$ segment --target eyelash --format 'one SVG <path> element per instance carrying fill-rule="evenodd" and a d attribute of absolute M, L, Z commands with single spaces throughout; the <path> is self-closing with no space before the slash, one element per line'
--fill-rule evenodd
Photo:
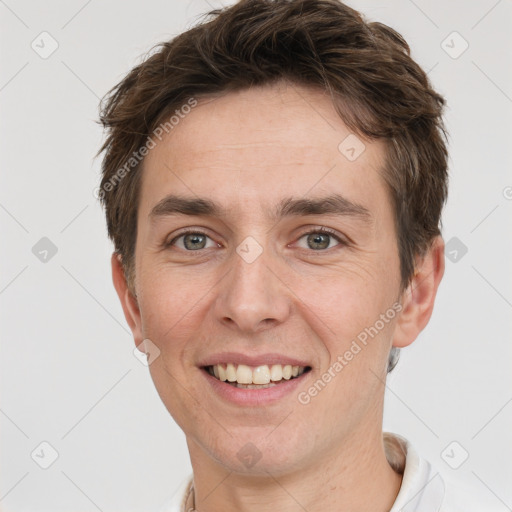
<path fill-rule="evenodd" d="M 317 227 L 304 232 L 296 239 L 299 240 L 305 236 L 312 234 L 317 234 L 317 233 L 330 235 L 332 237 L 337 241 L 340 246 L 344 246 L 348 245 L 348 242 L 342 238 L 333 230 L 329 228 L 323 227 Z M 177 240 L 184 236 L 188 234 L 196 234 L 205 236 L 211 238 L 208 234 L 198 229 L 189 228 L 181 232 L 170 241 L 163 244 L 167 248 L 173 246 Z M 316 252 L 326 252 L 335 247 L 328 249 L 320 250 L 316 251 L 312 249 L 309 251 Z M 201 252 L 201 249 L 195 251 L 185 251 L 190 253 L 197 252 Z"/>

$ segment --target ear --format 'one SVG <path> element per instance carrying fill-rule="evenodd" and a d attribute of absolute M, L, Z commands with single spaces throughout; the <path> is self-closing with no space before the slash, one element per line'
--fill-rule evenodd
<path fill-rule="evenodd" d="M 111 259 L 112 273 L 113 283 L 116 290 L 123 309 L 124 315 L 133 335 L 136 347 L 140 345 L 144 339 L 142 333 L 141 316 L 137 301 L 130 290 L 127 284 L 124 271 L 122 264 L 120 255 L 117 253 L 113 253 Z"/>
<path fill-rule="evenodd" d="M 404 347 L 410 345 L 424 328 L 430 319 L 433 309 L 437 290 L 443 276 L 445 267 L 444 252 L 444 242 L 441 236 L 437 236 L 433 241 L 429 249 L 425 255 L 417 260 L 414 275 L 409 285 L 402 295 L 401 302 L 403 308 L 397 320 L 393 341 L 393 347 Z"/>

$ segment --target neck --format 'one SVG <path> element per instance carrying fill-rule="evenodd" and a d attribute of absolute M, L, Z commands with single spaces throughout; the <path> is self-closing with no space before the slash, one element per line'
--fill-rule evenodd
<path fill-rule="evenodd" d="M 332 510 L 359 512 L 370 510 L 377 512 L 386 512 L 391 509 L 400 488 L 402 477 L 392 469 L 387 459 L 381 431 L 370 437 L 361 433 L 351 439 L 345 439 L 336 450 L 330 449 L 329 453 L 315 454 L 315 458 L 304 462 L 300 470 L 280 473 L 271 469 L 261 471 L 258 475 L 248 475 L 231 471 L 206 455 L 202 449 L 192 441 L 188 441 L 194 475 L 194 497 L 196 509 L 206 512 L 222 510 L 226 512 L 258 512 L 267 510 L 271 507 L 284 512 L 302 510 L 313 512 Z"/>

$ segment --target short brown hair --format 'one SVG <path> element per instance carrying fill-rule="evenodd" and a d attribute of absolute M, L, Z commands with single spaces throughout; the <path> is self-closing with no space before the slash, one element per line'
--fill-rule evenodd
<path fill-rule="evenodd" d="M 408 44 L 395 30 L 378 22 L 366 22 L 358 12 L 336 0 L 242 0 L 231 7 L 211 11 L 201 23 L 171 40 L 160 45 L 145 60 L 130 71 L 102 100 L 100 119 L 108 135 L 98 154 L 105 151 L 99 196 L 106 211 L 108 233 L 121 257 L 129 285 L 134 288 L 134 255 L 136 239 L 138 200 L 143 160 L 139 152 L 160 124 L 189 100 L 276 82 L 284 79 L 300 85 L 319 87 L 329 93 L 340 117 L 351 130 L 369 140 L 382 139 L 386 144 L 387 153 L 382 172 L 392 197 L 400 258 L 402 288 L 408 284 L 414 272 L 415 257 L 424 253 L 440 230 L 441 213 L 447 194 L 447 163 L 446 132 L 441 118 L 445 99 L 433 89 L 426 74 L 411 57 Z"/>

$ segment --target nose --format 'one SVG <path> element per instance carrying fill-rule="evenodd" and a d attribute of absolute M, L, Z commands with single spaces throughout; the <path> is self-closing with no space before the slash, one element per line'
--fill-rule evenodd
<path fill-rule="evenodd" d="M 233 252 L 230 263 L 230 270 L 220 283 L 215 309 L 216 318 L 229 327 L 245 333 L 251 333 L 258 332 L 283 323 L 289 317 L 291 306 L 291 300 L 290 293 L 272 262 L 265 251 L 253 261 L 244 258 L 242 253 Z"/>

